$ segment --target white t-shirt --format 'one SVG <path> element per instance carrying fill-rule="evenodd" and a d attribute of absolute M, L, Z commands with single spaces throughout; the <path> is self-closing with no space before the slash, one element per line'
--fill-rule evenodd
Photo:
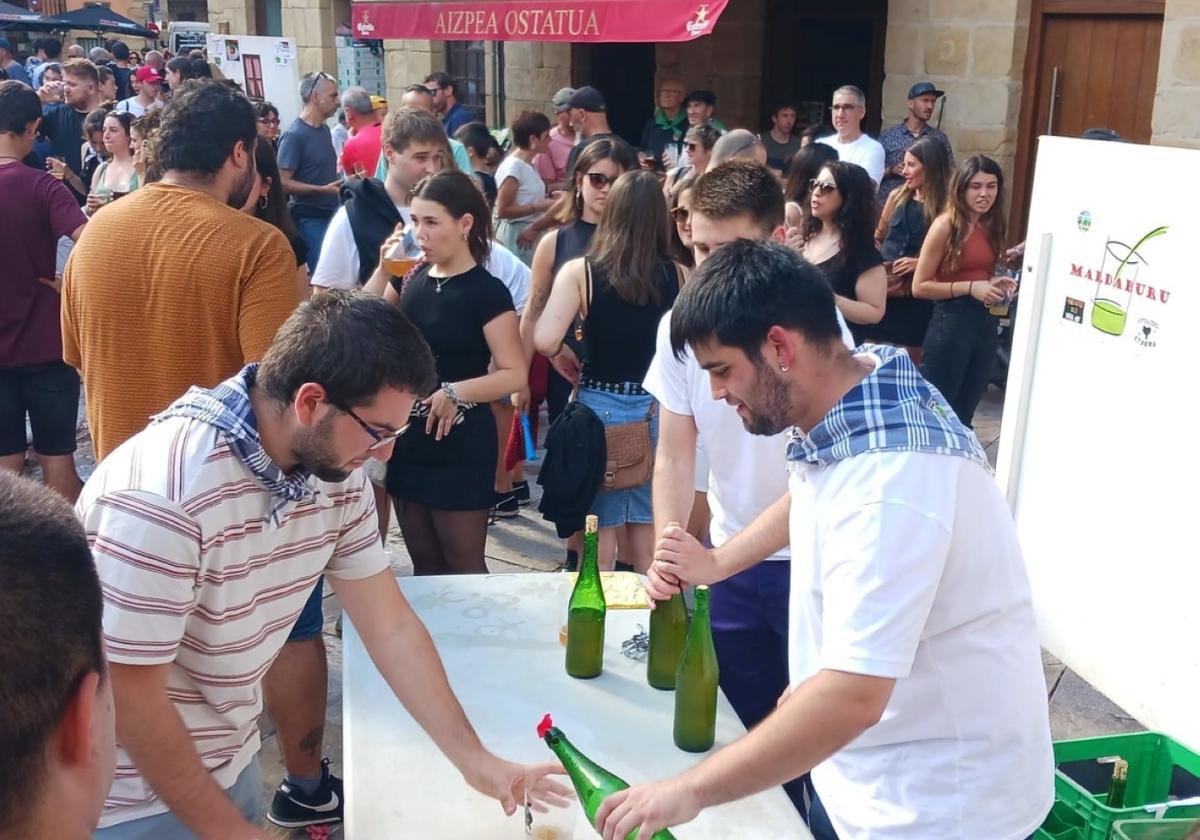
<path fill-rule="evenodd" d="M 131 114 L 134 118 L 139 118 L 145 114 L 150 109 L 162 107 L 162 103 L 156 100 L 148 107 L 142 105 L 136 96 L 121 101 L 113 108 L 117 112 L 126 112 Z"/>
<path fill-rule="evenodd" d="M 262 707 L 262 681 L 322 574 L 345 580 L 363 579 L 389 568 L 379 539 L 373 493 L 361 469 L 336 484 L 310 478 L 316 497 L 286 504 L 272 522 L 275 499 L 232 450 L 227 435 L 206 423 L 177 416 L 152 425 L 121 445 L 100 464 L 82 491 L 75 508 L 86 529 L 104 594 L 103 628 L 108 661 L 129 665 L 167 665 L 167 692 L 205 768 L 219 787 L 228 789 L 260 750 L 259 717 Z M 168 811 L 125 750 L 118 749 L 116 774 L 99 824 L 104 827 Z"/>
<path fill-rule="evenodd" d="M 498 190 L 507 178 L 514 178 L 517 182 L 518 186 L 515 204 L 519 206 L 530 205 L 537 201 L 546 197 L 545 183 L 534 167 L 510 153 L 499 165 L 494 177 Z M 519 221 L 533 218 L 537 213 L 518 219 L 511 219 L 507 221 Z"/>
<path fill-rule="evenodd" d="M 323 239 L 318 263 L 311 279 L 311 285 L 327 288 L 354 289 L 359 287 L 358 276 L 360 265 L 358 250 L 345 207 L 340 207 L 332 218 Z M 530 269 L 501 244 L 493 242 L 485 269 L 503 282 L 510 292 L 518 317 L 522 312 L 528 296 L 530 283 Z M 405 224 L 411 224 L 411 213 L 408 207 L 396 205 Z"/>
<path fill-rule="evenodd" d="M 701 368 L 690 347 L 685 348 L 683 360 L 676 359 L 670 341 L 670 315 L 668 311 L 660 321 L 656 341 L 656 351 L 642 385 L 666 409 L 675 414 L 692 417 L 697 429 L 697 464 L 703 456 L 708 465 L 708 501 L 711 512 L 710 537 L 714 546 L 721 546 L 746 527 L 787 492 L 786 433 L 770 436 L 754 435 L 747 431 L 735 408 L 723 401 L 713 399 L 708 373 Z M 839 311 L 837 315 L 845 343 L 852 347 L 854 341 Z M 790 554 L 786 549 L 766 559 L 787 560 Z M 695 475 L 696 491 L 704 491 L 699 475 Z"/>
<path fill-rule="evenodd" d="M 794 687 L 824 669 L 896 679 L 895 688 L 880 722 L 812 771 L 812 779 L 839 837 L 845 840 L 968 840 L 1023 840 L 1034 832 L 1050 809 L 1054 797 L 1053 760 L 1044 680 L 1028 581 L 1010 512 L 991 474 L 967 458 L 927 453 L 882 452 L 857 455 L 824 468 L 790 461 L 792 568 L 789 631 L 789 672 Z"/>
<path fill-rule="evenodd" d="M 877 188 L 884 174 L 885 154 L 883 147 L 879 142 L 864 134 L 851 143 L 840 143 L 838 137 L 836 134 L 817 139 L 817 142 L 830 146 L 838 152 L 839 160 L 863 166 Z"/>

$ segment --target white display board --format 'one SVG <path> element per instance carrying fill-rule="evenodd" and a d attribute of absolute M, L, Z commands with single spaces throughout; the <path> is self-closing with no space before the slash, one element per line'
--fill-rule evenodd
<path fill-rule="evenodd" d="M 296 39 L 262 36 L 211 34 L 206 38 L 209 59 L 218 66 L 225 77 L 237 82 L 251 99 L 269 101 L 279 110 L 281 122 L 281 131 L 287 129 L 299 114 L 301 107 L 298 89 L 300 78 Z"/>
<path fill-rule="evenodd" d="M 1010 498 L 1025 556 L 1044 645 L 1071 668 L 1150 728 L 1159 729 L 1195 748 L 1200 748 L 1200 646 L 1195 621 L 1200 601 L 1200 548 L 1198 544 L 1200 451 L 1195 441 L 1200 395 L 1194 312 L 1200 316 L 1200 151 L 1043 136 L 1039 144 L 1023 274 L 999 451 L 998 479 Z"/>

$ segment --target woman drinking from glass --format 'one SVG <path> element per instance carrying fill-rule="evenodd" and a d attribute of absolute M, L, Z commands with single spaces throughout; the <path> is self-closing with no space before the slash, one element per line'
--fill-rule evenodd
<path fill-rule="evenodd" d="M 995 364 L 998 321 L 987 309 L 1012 291 L 1012 279 L 995 274 L 995 266 L 1004 249 L 1006 225 L 1003 203 L 1003 173 L 999 165 L 987 156 L 976 155 L 963 162 L 955 174 L 948 208 L 932 222 L 920 252 L 913 281 L 913 294 L 915 298 L 936 301 L 923 346 L 922 375 L 940 390 L 963 423 L 969 426 Z"/>

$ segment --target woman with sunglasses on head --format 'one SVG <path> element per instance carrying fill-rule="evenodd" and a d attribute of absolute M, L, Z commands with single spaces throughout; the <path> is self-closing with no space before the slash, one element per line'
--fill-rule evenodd
<path fill-rule="evenodd" d="M 263 101 L 255 104 L 258 136 L 268 141 L 272 146 L 277 148 L 280 132 L 280 115 L 278 110 L 271 102 Z"/>
<path fill-rule="evenodd" d="M 1011 292 L 1014 282 L 1008 277 L 996 275 L 995 268 L 1004 251 L 1006 228 L 1003 200 L 1003 173 L 999 165 L 987 156 L 975 155 L 963 162 L 955 173 L 946 210 L 933 221 L 923 243 L 915 270 L 912 292 L 915 298 L 936 301 L 924 342 L 921 372 L 942 393 L 961 421 L 969 427 L 995 364 L 998 320 L 988 309 Z"/>
<path fill-rule="evenodd" d="M 712 152 L 721 135 L 710 123 L 704 123 L 689 129 L 684 139 L 684 158 L 677 167 L 669 172 L 663 186 L 663 194 L 669 197 L 677 182 L 692 175 L 697 176 L 707 171 Z"/>
<path fill-rule="evenodd" d="M 654 397 L 640 387 L 655 353 L 658 326 L 664 314 L 672 308 L 683 278 L 670 256 L 669 220 L 656 175 L 646 170 L 623 174 L 613 185 L 599 225 L 586 255 L 567 264 L 555 279 L 552 294 L 534 333 L 537 349 L 551 358 L 563 350 L 563 335 L 577 316 L 581 318 L 586 349 L 577 398 L 599 416 L 605 427 L 649 421 L 651 452 L 656 444 L 658 425 Z M 599 557 L 601 569 L 613 569 L 618 543 L 622 561 L 645 573 L 652 558 L 654 537 L 651 504 L 651 479 L 631 489 L 601 489 L 590 509 L 600 518 Z"/>
<path fill-rule="evenodd" d="M 920 364 L 922 346 L 933 309 L 932 301 L 913 298 L 912 283 L 918 256 L 930 225 L 945 208 L 949 190 L 950 164 L 945 145 L 934 137 L 924 137 L 917 140 L 903 155 L 903 183 L 888 196 L 875 232 L 875 239 L 888 274 L 888 285 L 886 311 L 880 323 L 863 327 L 863 337 L 868 341 L 905 347 L 914 362 Z"/>
<path fill-rule="evenodd" d="M 386 478 L 406 544 L 418 575 L 486 573 L 484 557 L 489 513 L 495 502 L 494 477 L 498 454 L 496 428 L 488 403 L 526 387 L 526 370 L 512 297 L 504 284 L 485 269 L 491 246 L 491 217 L 482 194 L 467 174 L 451 169 L 427 177 L 413 190 L 410 207 L 414 236 L 427 261 L 403 279 L 394 277 L 384 293 L 416 324 L 434 352 L 441 387 L 416 405 L 407 431 L 398 438 Z"/>
<path fill-rule="evenodd" d="M 827 163 L 838 160 L 837 151 L 828 145 L 815 143 L 801 147 L 792 158 L 784 190 L 785 198 L 785 221 L 788 228 L 798 228 L 801 224 L 803 213 L 802 206 L 807 203 L 811 183 Z"/>
<path fill-rule="evenodd" d="M 834 161 L 824 165 L 812 182 L 808 201 L 802 207 L 802 219 L 798 230 L 789 234 L 789 244 L 798 249 L 804 258 L 821 270 L 833 288 L 836 305 L 849 325 L 856 342 L 861 342 L 861 325 L 876 324 L 884 315 L 886 300 L 886 273 L 873 239 L 875 218 L 875 188 L 865 169 L 853 163 Z"/>

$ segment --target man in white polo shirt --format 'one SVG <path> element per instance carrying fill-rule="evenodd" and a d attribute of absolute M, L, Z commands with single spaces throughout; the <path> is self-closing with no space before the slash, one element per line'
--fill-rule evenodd
<path fill-rule="evenodd" d="M 788 491 L 785 465 L 786 435 L 761 436 L 748 432 L 734 408 L 713 399 L 708 377 L 688 347 L 677 356 L 670 344 L 670 312 L 660 321 L 655 354 L 643 384 L 662 406 L 653 485 L 655 532 L 661 535 L 669 522 L 688 522 L 693 499 L 691 479 L 695 477 L 697 492 L 706 491 L 711 513 L 710 535 L 712 546 L 723 546 Z M 712 590 L 712 626 L 722 689 L 747 729 L 767 716 L 788 684 L 787 650 L 788 634 L 789 552 L 785 546 L 761 563 L 716 584 Z M 696 261 L 699 266 L 716 250 L 738 239 L 784 240 L 784 201 L 775 176 L 766 166 L 750 161 L 731 161 L 701 176 L 692 189 L 691 221 Z M 805 813 L 803 783 L 799 778 L 784 787 L 799 812 Z M 845 342 L 852 347 L 852 337 L 843 324 Z"/>
<path fill-rule="evenodd" d="M 832 291 L 819 272 L 784 246 L 742 240 L 725 246 L 701 266 L 675 302 L 671 318 L 671 347 L 690 346 L 710 378 L 712 396 L 734 406 L 747 429 L 766 436 L 793 429 L 787 450 L 789 492 L 727 544 L 710 552 L 677 527 L 669 528 L 656 549 L 648 589 L 659 600 L 677 591 L 672 580 L 712 584 L 791 544 L 792 575 L 789 647 L 790 692 L 759 726 L 678 777 L 612 794 L 595 817 L 605 840 L 689 822 L 701 809 L 745 797 L 810 770 L 817 795 L 810 816 L 814 837 L 848 840 L 1025 840 L 1038 828 L 1053 803 L 1053 763 L 1045 688 L 1029 588 L 1013 521 L 978 442 L 900 349 L 870 345 L 851 351 L 842 342 Z"/>
<path fill-rule="evenodd" d="M 361 467 L 370 458 L 387 460 L 416 400 L 436 383 L 432 355 L 415 327 L 394 307 L 365 293 L 334 291 L 302 306 L 283 324 L 263 359 L 211 390 L 193 388 L 105 459 L 85 487 L 76 508 L 85 524 L 105 595 L 104 630 L 117 715 L 118 767 L 96 837 L 102 840 L 173 840 L 191 837 L 266 840 L 258 824 L 261 787 L 257 759 L 263 676 L 284 644 L 319 576 L 326 574 L 374 660 L 398 698 L 473 787 L 515 812 L 529 768 L 502 760 L 484 749 L 454 697 L 428 633 L 400 593 L 379 538 L 372 495 Z M 547 766 L 531 768 L 540 786 L 561 787 L 544 779 Z"/>
<path fill-rule="evenodd" d="M 845 85 L 834 91 L 831 108 L 832 122 L 836 133 L 816 140 L 837 150 L 840 160 L 859 165 L 865 169 L 877 189 L 884 175 L 885 150 L 879 142 L 862 132 L 861 125 L 866 113 L 866 97 L 861 89 L 853 85 Z"/>

